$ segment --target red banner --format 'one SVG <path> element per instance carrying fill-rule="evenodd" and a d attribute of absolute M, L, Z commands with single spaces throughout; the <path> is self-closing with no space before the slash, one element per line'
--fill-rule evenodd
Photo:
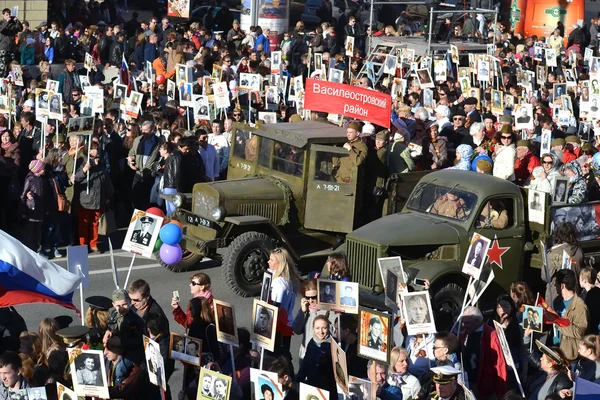
<path fill-rule="evenodd" d="M 305 109 L 342 115 L 382 126 L 386 128 L 390 128 L 391 120 L 391 96 L 372 90 L 344 84 L 312 79 L 306 79 L 305 102 Z"/>

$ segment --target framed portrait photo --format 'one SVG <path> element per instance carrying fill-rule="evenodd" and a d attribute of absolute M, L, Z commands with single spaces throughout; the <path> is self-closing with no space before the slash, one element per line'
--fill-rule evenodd
<path fill-rule="evenodd" d="M 519 130 L 522 129 L 533 129 L 534 125 L 533 108 L 532 104 L 520 104 L 515 107 L 514 115 L 515 113 L 515 128 Z"/>
<path fill-rule="evenodd" d="M 153 384 L 166 391 L 166 386 L 165 369 L 163 357 L 161 356 L 160 347 L 158 343 L 144 334 L 143 339 L 144 349 L 149 380 Z"/>
<path fill-rule="evenodd" d="M 218 341 L 232 345 L 237 346 L 239 345 L 239 341 L 237 333 L 237 328 L 234 308 L 232 304 L 219 300 L 215 299 L 213 301 L 214 314 Z"/>
<path fill-rule="evenodd" d="M 40 386 L 42 387 L 29 387 L 27 390 L 27 395 L 29 400 L 47 400 L 47 395 L 45 386 Z"/>
<path fill-rule="evenodd" d="M 396 74 L 397 56 L 387 54 L 384 65 L 384 73 L 394 75 Z"/>
<path fill-rule="evenodd" d="M 106 372 L 105 368 L 103 351 L 97 350 L 85 350 L 74 348 L 68 349 L 70 364 L 70 370 L 75 392 L 79 396 L 87 396 L 103 398 L 109 398 Z"/>
<path fill-rule="evenodd" d="M 359 286 L 357 282 L 353 282 L 337 281 L 337 289 L 339 300 L 338 309 L 347 313 L 354 314 L 358 314 L 359 294 Z"/>
<path fill-rule="evenodd" d="M 403 268 L 402 261 L 401 257 L 393 257 L 377 258 L 378 265 L 384 288 L 387 290 L 387 286 L 388 280 L 387 275 L 387 271 L 390 270 L 394 272 L 398 279 L 397 284 L 398 292 L 402 292 L 407 290 L 407 283 L 405 279 L 405 274 Z"/>
<path fill-rule="evenodd" d="M 206 368 L 200 368 L 199 381 L 197 393 L 197 399 L 214 400 L 228 400 L 230 396 L 232 381 L 231 377 Z"/>
<path fill-rule="evenodd" d="M 428 69 L 420 69 L 416 71 L 417 75 L 417 79 L 421 88 L 434 88 L 435 86 L 433 81 L 431 77 L 430 70 Z"/>
<path fill-rule="evenodd" d="M 171 332 L 170 336 L 169 357 L 175 360 L 181 361 L 185 363 L 197 366 L 201 366 L 202 340 L 200 339 L 191 337 L 177 333 Z"/>
<path fill-rule="evenodd" d="M 272 305 L 254 298 L 252 317 L 253 327 L 251 334 L 251 342 L 252 342 L 270 351 L 274 350 L 276 330 L 276 326 L 278 314 L 278 308 Z"/>
<path fill-rule="evenodd" d="M 153 254 L 154 246 L 158 238 L 159 232 L 163 222 L 163 218 L 150 214 L 148 214 L 144 211 L 135 209 L 131 218 L 130 223 L 122 248 L 126 251 L 146 257 L 151 258 Z"/>
<path fill-rule="evenodd" d="M 556 176 L 551 179 L 552 187 L 552 204 L 557 205 L 566 204 L 568 196 L 568 182 L 569 178 L 561 176 Z"/>
<path fill-rule="evenodd" d="M 436 332 L 433 312 L 429 295 L 429 291 L 419 291 L 415 292 L 405 292 L 401 294 L 403 310 L 403 314 L 405 317 L 408 335 L 415 335 L 421 333 L 434 333 Z"/>
<path fill-rule="evenodd" d="M 317 279 L 317 286 L 318 298 L 317 300 L 319 309 L 337 309 L 337 281 L 334 281 L 326 279 Z"/>
<path fill-rule="evenodd" d="M 530 305 L 524 305 L 523 319 L 522 322 L 523 330 L 528 328 L 535 332 L 542 333 L 543 323 L 543 308 Z"/>
<path fill-rule="evenodd" d="M 528 211 L 529 221 L 543 225 L 544 225 L 545 213 L 545 205 L 546 193 L 544 192 L 532 189 L 529 189 L 528 194 Z M 543 158 L 550 157 L 547 156 Z"/>
<path fill-rule="evenodd" d="M 362 379 L 354 376 L 349 376 L 349 384 L 350 398 L 353 399 L 376 400 L 376 385 L 372 382 L 366 379 Z"/>
<path fill-rule="evenodd" d="M 475 279 L 479 279 L 487 254 L 491 241 L 487 238 L 477 233 L 474 233 L 467 251 L 467 257 L 466 257 L 463 265 L 462 272 L 473 277 Z"/>
<path fill-rule="evenodd" d="M 345 55 L 349 57 L 353 57 L 354 52 L 355 38 L 351 36 L 347 36 L 345 42 Z"/>
<path fill-rule="evenodd" d="M 282 386 L 278 381 L 278 376 L 276 373 L 252 368 L 250 368 L 250 380 L 254 389 L 254 399 L 263 399 L 282 400 L 284 394 Z"/>
<path fill-rule="evenodd" d="M 391 347 L 391 315 L 379 312 L 368 308 L 360 307 L 359 312 L 359 341 L 357 349 L 358 355 L 365 358 L 371 359 L 385 363 L 389 363 L 389 359 Z"/>

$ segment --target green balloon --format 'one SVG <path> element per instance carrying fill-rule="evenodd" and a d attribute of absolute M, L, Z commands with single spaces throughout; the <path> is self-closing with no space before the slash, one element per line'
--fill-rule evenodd
<path fill-rule="evenodd" d="M 161 239 L 159 238 L 161 237 L 158 237 L 154 247 L 154 252 L 159 252 L 160 248 L 163 243 Z"/>

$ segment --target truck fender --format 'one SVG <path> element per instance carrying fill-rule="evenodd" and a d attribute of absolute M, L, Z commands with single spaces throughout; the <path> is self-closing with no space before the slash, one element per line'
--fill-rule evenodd
<path fill-rule="evenodd" d="M 242 228 L 247 227 L 263 226 L 271 234 L 274 239 L 285 244 L 285 246 L 290 252 L 293 257 L 297 262 L 300 258 L 298 254 L 289 241 L 277 225 L 273 224 L 269 219 L 261 216 L 245 216 L 242 215 L 238 216 L 229 216 L 224 219 L 225 222 Z"/>

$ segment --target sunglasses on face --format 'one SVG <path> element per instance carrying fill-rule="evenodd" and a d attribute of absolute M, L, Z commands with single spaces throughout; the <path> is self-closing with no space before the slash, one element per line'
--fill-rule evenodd
<path fill-rule="evenodd" d="M 541 163 L 546 164 L 553 164 L 553 162 L 551 161 L 544 161 Z"/>
<path fill-rule="evenodd" d="M 501 139 L 503 140 L 507 139 L 506 140 L 512 139 L 512 137 L 510 136 L 501 136 Z"/>
<path fill-rule="evenodd" d="M 195 281 L 192 281 L 189 283 L 193 286 L 197 286 L 201 285 L 200 283 Z"/>

